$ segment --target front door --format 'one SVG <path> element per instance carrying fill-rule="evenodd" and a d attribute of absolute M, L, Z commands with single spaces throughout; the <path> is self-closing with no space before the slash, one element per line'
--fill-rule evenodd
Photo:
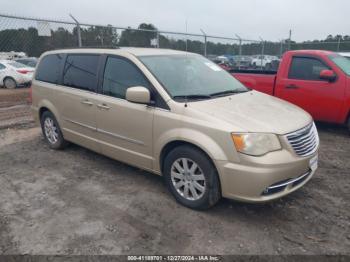
<path fill-rule="evenodd" d="M 320 72 L 323 70 L 329 70 L 330 68 L 325 62 L 313 57 L 303 57 L 293 56 L 287 78 L 278 79 L 276 89 L 276 96 L 292 103 L 302 108 L 313 116 L 314 120 L 329 121 L 334 122 L 334 119 L 337 119 L 341 105 L 338 97 L 340 85 L 335 82 L 331 82 L 320 79 Z"/>
<path fill-rule="evenodd" d="M 153 149 L 153 139 L 152 141 L 153 126 L 154 108 L 143 104 L 131 103 L 125 99 L 126 91 L 127 87 L 140 86 L 150 88 L 149 83 L 139 69 L 130 61 L 124 58 L 115 56 L 106 57 L 105 67 L 102 80 L 100 94 L 97 99 L 97 130 L 100 144 L 103 153 L 115 159 L 140 167 L 147 169 L 152 169 L 153 157 L 152 151 Z"/>

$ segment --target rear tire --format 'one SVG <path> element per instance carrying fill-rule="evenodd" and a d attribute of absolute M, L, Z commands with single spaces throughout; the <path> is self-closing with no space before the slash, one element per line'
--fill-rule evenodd
<path fill-rule="evenodd" d="M 350 134 L 350 113 L 347 121 L 347 127 Z"/>
<path fill-rule="evenodd" d="M 3 80 L 4 86 L 5 88 L 10 89 L 15 89 L 17 87 L 17 83 L 16 82 L 12 77 L 7 77 Z"/>
<path fill-rule="evenodd" d="M 175 148 L 165 157 L 163 173 L 166 184 L 169 190 L 178 202 L 183 205 L 192 209 L 202 210 L 207 209 L 215 205 L 220 200 L 221 196 L 220 183 L 218 177 L 217 170 L 205 153 L 200 150 L 188 145 L 184 145 Z"/>
<path fill-rule="evenodd" d="M 47 143 L 49 144 L 50 148 L 57 150 L 64 149 L 68 144 L 68 143 L 64 138 L 58 123 L 55 117 L 50 111 L 47 111 L 42 114 L 41 119 L 41 124 L 42 132 L 44 136 Z"/>

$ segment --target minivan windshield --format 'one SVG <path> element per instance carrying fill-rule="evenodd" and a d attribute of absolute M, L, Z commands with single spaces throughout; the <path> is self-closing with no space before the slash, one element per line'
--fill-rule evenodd
<path fill-rule="evenodd" d="M 349 76 L 350 76 L 350 60 L 340 55 L 333 55 L 335 54 L 329 56 L 329 57 L 343 72 Z"/>
<path fill-rule="evenodd" d="M 169 55 L 147 56 L 141 56 L 139 58 L 175 100 L 182 100 L 186 99 L 193 100 L 198 100 L 209 99 L 221 96 L 225 96 L 249 91 L 247 88 L 232 76 L 214 63 L 199 55 L 188 54 L 190 55 Z"/>

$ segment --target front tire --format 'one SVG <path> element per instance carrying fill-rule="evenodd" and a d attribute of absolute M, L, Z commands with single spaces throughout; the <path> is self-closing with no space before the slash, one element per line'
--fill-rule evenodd
<path fill-rule="evenodd" d="M 4 80 L 4 87 L 8 89 L 15 89 L 17 87 L 17 83 L 16 82 L 13 78 L 9 77 L 6 77 Z"/>
<path fill-rule="evenodd" d="M 61 149 L 65 148 L 68 143 L 64 138 L 58 123 L 55 117 L 50 111 L 47 111 L 42 114 L 41 118 L 41 122 L 42 132 L 46 140 L 50 147 L 50 148 L 58 150 Z"/>
<path fill-rule="evenodd" d="M 202 210 L 207 209 L 215 205 L 221 197 L 220 185 L 217 172 L 215 167 L 205 153 L 191 146 L 186 145 L 184 146 L 180 146 L 172 150 L 166 157 L 164 163 L 164 178 L 167 186 L 172 194 L 178 202 L 185 206 L 193 209 Z"/>

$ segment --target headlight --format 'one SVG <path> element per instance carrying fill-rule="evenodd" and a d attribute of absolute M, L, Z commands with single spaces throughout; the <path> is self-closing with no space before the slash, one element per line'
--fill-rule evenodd
<path fill-rule="evenodd" d="M 267 153 L 272 151 L 276 151 L 281 149 L 281 145 L 279 140 L 277 136 L 273 134 L 269 134 L 253 133 L 240 134 L 232 133 L 232 138 L 236 148 L 240 152 L 248 155 L 257 156 L 261 156 Z"/>

